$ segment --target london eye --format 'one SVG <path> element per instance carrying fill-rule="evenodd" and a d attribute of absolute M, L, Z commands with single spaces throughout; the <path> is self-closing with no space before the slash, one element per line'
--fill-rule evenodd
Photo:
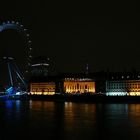
<path fill-rule="evenodd" d="M 8 22 L 3 22 L 0 26 L 0 46 L 0 61 L 3 58 L 10 64 L 12 65 L 10 70 L 13 69 L 12 67 L 16 67 L 16 71 L 17 70 L 17 66 L 19 67 L 18 70 L 18 74 L 13 76 L 19 76 L 19 68 L 22 75 L 23 75 L 23 79 L 27 78 L 28 73 L 29 74 L 31 62 L 32 56 L 32 43 L 30 39 L 30 36 L 27 29 L 21 24 L 19 22 L 11 21 L 6 21 Z M 10 81 L 8 80 L 7 79 L 8 75 L 5 71 L 9 72 L 2 66 L 1 65 L 0 73 L 0 83 L 2 80 L 2 84 L 5 84 Z M 21 78 L 22 78 L 21 75 L 20 77 L 21 81 L 23 81 Z M 16 81 L 18 79 L 15 77 Z M 13 59 L 8 59 L 11 58 Z M 11 62 L 12 60 L 12 64 Z M 11 82 L 11 79 L 10 80 Z M 12 82 L 13 84 L 13 81 Z"/>

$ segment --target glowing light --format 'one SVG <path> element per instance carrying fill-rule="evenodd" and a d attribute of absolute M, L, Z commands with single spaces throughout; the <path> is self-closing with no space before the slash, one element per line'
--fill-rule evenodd
<path fill-rule="evenodd" d="M 66 93 L 76 94 L 74 93 L 78 94 L 79 92 L 79 94 L 86 93 L 95 93 L 95 82 L 83 81 L 65 81 L 64 84 L 64 89 Z"/>
<path fill-rule="evenodd" d="M 20 92 L 16 92 L 16 95 L 20 95 Z"/>
<path fill-rule="evenodd" d="M 109 96 L 126 96 L 127 94 L 127 92 L 107 92 L 106 95 Z"/>
<path fill-rule="evenodd" d="M 92 79 L 88 78 L 65 78 L 65 81 L 94 81 Z"/>
<path fill-rule="evenodd" d="M 140 96 L 140 92 L 129 92 L 129 95 L 132 96 Z"/>
<path fill-rule="evenodd" d="M 37 64 L 33 64 L 32 66 L 34 67 L 35 66 L 49 66 L 49 64 L 45 63 L 41 63 Z"/>

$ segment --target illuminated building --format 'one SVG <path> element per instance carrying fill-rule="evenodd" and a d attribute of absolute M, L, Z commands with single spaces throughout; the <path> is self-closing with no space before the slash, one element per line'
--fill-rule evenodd
<path fill-rule="evenodd" d="M 32 77 L 32 79 L 30 79 L 30 80 L 29 84 L 30 82 L 29 90 L 31 95 L 54 95 L 56 92 L 56 85 L 54 77 L 42 77 L 44 78 L 38 77 Z"/>
<path fill-rule="evenodd" d="M 88 78 L 65 78 L 64 81 L 64 85 L 63 83 L 64 88 L 64 92 L 67 93 L 73 93 L 73 94 L 77 93 L 81 94 L 86 93 L 95 93 L 95 83 L 92 79 Z"/>
<path fill-rule="evenodd" d="M 30 91 L 31 95 L 54 95 L 55 93 L 55 82 L 41 82 L 39 83 L 30 83 Z"/>
<path fill-rule="evenodd" d="M 131 74 L 119 75 L 115 74 L 117 75 L 111 77 L 111 79 L 106 81 L 106 95 L 111 96 L 127 96 L 125 95 L 132 96 L 136 96 L 138 95 L 139 97 L 140 93 L 140 76 L 138 74 L 134 75 L 133 73 L 133 75 Z"/>

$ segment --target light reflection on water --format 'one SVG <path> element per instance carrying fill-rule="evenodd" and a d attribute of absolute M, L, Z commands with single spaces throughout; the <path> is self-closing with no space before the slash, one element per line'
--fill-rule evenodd
<path fill-rule="evenodd" d="M 93 104 L 65 102 L 59 102 L 37 101 L 27 101 L 12 100 L 8 101 L 0 101 L 0 128 L 1 132 L 0 139 L 7 139 L 11 138 L 18 139 L 45 139 L 50 139 L 48 138 L 55 139 L 64 139 L 68 140 L 73 139 L 87 140 L 94 139 L 96 140 L 101 139 L 108 139 L 112 140 L 123 139 L 134 140 L 140 138 L 140 104 Z"/>

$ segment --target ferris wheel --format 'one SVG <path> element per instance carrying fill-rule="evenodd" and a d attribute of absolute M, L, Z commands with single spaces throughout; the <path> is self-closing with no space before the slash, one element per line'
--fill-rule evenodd
<path fill-rule="evenodd" d="M 0 26 L 0 33 L 4 31 L 10 29 L 11 31 L 11 29 L 16 31 L 23 37 L 25 46 L 26 52 L 25 56 L 24 56 L 26 60 L 25 67 L 26 68 L 25 72 L 28 73 L 29 71 L 30 65 L 31 67 L 32 53 L 32 41 L 30 40 L 30 36 L 27 29 L 21 24 L 19 22 L 11 21 L 6 21 L 8 22 L 3 22 Z"/>
<path fill-rule="evenodd" d="M 20 47 L 21 51 L 20 57 L 24 57 L 25 59 L 25 61 L 24 62 L 20 62 L 24 67 L 25 68 L 21 70 L 23 71 L 19 71 L 19 70 L 16 64 L 15 65 L 16 61 L 14 57 L 15 56 L 9 56 L 6 54 L 8 56 L 3 56 L 3 58 L 6 62 L 8 65 L 8 69 L 10 77 L 10 85 L 13 86 L 14 86 L 14 82 L 13 82 L 14 80 L 13 79 L 17 80 L 16 76 L 17 77 L 19 78 L 21 82 L 25 85 L 26 83 L 24 82 L 25 78 L 29 73 L 31 64 L 32 56 L 32 41 L 30 40 L 30 36 L 27 29 L 21 24 L 19 22 L 11 21 L 6 21 L 8 22 L 3 22 L 0 26 L 0 34 L 7 30 L 14 30 L 19 33 L 20 36 L 21 34 L 23 41 L 24 39 L 24 47 L 23 51 Z M 14 72 L 13 77 L 12 78 L 12 71 L 14 71 Z M 20 53 L 16 51 L 16 50 L 14 51 L 18 53 Z M 23 56 L 23 52 L 24 50 L 24 54 Z M 7 34 L 6 37 L 7 39 Z M 17 57 L 16 59 L 18 59 Z M 25 64 L 22 64 L 23 63 Z M 13 78 L 14 77 L 16 78 L 14 78 Z"/>

